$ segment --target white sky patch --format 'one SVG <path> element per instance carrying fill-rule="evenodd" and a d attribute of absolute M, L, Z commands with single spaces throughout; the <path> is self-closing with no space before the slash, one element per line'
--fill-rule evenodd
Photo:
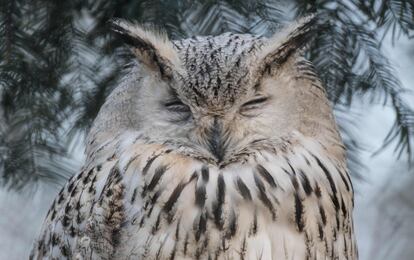
<path fill-rule="evenodd" d="M 413 173 L 408 173 L 405 154 L 399 161 L 393 153 L 395 146 L 391 145 L 376 156 L 372 156 L 372 151 L 378 150 L 394 121 L 394 113 L 392 108 L 388 106 L 364 104 L 360 102 L 352 106 L 355 111 L 365 111 L 359 125 L 360 132 L 359 137 L 367 146 L 368 152 L 362 153 L 362 160 L 368 168 L 363 174 L 364 180 L 355 180 L 354 184 L 356 188 L 356 207 L 354 213 L 359 250 L 361 260 L 375 259 L 379 260 L 392 259 L 407 260 L 412 259 L 414 252 L 412 246 L 402 246 L 397 250 L 393 250 L 395 244 L 406 244 L 406 235 L 402 234 L 408 230 L 399 228 L 395 225 L 402 225 L 407 221 L 414 219 L 414 207 L 407 214 L 407 209 L 398 208 L 403 206 L 397 202 L 393 209 L 399 216 L 387 214 L 387 204 L 384 200 L 401 189 L 401 184 L 414 179 Z M 390 40 L 385 39 L 383 49 L 390 59 L 395 70 L 404 87 L 414 91 L 414 64 L 413 41 L 401 38 L 392 46 Z M 407 92 L 404 97 L 408 104 L 414 105 L 414 95 Z M 414 237 L 414 228 L 411 228 L 411 236 Z M 412 237 L 410 244 L 414 244 Z"/>

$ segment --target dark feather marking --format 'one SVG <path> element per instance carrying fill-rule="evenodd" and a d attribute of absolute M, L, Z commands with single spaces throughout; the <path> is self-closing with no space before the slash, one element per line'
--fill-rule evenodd
<path fill-rule="evenodd" d="M 288 170 L 282 167 L 281 168 L 285 174 L 286 173 L 289 177 L 290 175 L 290 174 Z"/>
<path fill-rule="evenodd" d="M 174 260 L 175 258 L 177 247 L 178 242 L 177 239 L 174 243 L 174 246 L 170 255 L 170 256 L 169 260 Z"/>
<path fill-rule="evenodd" d="M 319 184 L 316 182 L 315 187 L 315 195 L 319 198 L 321 198 L 322 194 Z"/>
<path fill-rule="evenodd" d="M 77 196 L 77 194 L 78 189 L 76 185 L 72 190 L 71 194 L 70 192 L 70 197 L 73 198 L 76 194 Z"/>
<path fill-rule="evenodd" d="M 69 214 L 70 210 L 71 212 L 72 207 L 69 203 L 67 204 L 66 205 L 64 210 L 65 214 Z"/>
<path fill-rule="evenodd" d="M 147 237 L 144 248 L 143 247 L 142 253 L 139 259 L 147 259 L 147 258 L 149 254 L 150 246 L 151 241 L 152 243 L 152 238 L 151 236 L 147 236 Z"/>
<path fill-rule="evenodd" d="M 56 214 L 56 210 L 54 208 L 51 215 L 51 220 L 52 222 L 55 218 Z"/>
<path fill-rule="evenodd" d="M 270 185 L 271 186 L 275 188 L 277 187 L 276 183 L 274 179 L 270 173 L 261 165 L 257 165 L 256 168 L 256 169 L 259 173 Z"/>
<path fill-rule="evenodd" d="M 81 216 L 80 210 L 77 215 L 76 220 L 76 221 L 79 226 L 83 220 L 83 218 Z"/>
<path fill-rule="evenodd" d="M 239 176 L 236 180 L 237 187 L 239 192 L 244 199 L 250 201 L 252 200 L 251 194 L 249 189 L 240 177 Z"/>
<path fill-rule="evenodd" d="M 162 250 L 165 244 L 165 241 L 166 243 L 168 237 L 166 237 L 161 243 L 157 251 L 155 258 L 157 260 L 161 260 L 161 256 Z"/>
<path fill-rule="evenodd" d="M 324 238 L 324 231 L 322 226 L 319 222 L 318 225 L 319 238 L 322 242 Z"/>
<path fill-rule="evenodd" d="M 99 205 L 103 205 L 102 204 L 104 197 L 104 196 L 108 197 L 112 196 L 113 190 L 113 189 L 109 187 L 115 183 L 113 182 L 121 179 L 121 175 L 119 170 L 118 168 L 118 164 L 115 164 L 111 169 L 109 173 L 108 177 L 103 188 L 102 192 L 99 197 Z"/>
<path fill-rule="evenodd" d="M 59 237 L 55 234 L 57 233 L 53 233 L 49 236 L 51 236 L 51 240 L 50 238 L 51 242 L 50 240 L 52 246 L 58 245 L 57 244 L 59 240 Z"/>
<path fill-rule="evenodd" d="M 84 173 L 86 172 L 82 171 L 76 176 L 76 181 L 77 181 L 82 178 Z"/>
<path fill-rule="evenodd" d="M 75 228 L 72 226 L 70 226 L 69 231 L 69 236 L 74 237 L 75 235 Z"/>
<path fill-rule="evenodd" d="M 192 259 L 196 260 L 200 260 L 201 255 L 202 253 L 202 249 L 199 247 L 201 246 L 197 247 L 196 252 L 195 250 L 194 258 Z"/>
<path fill-rule="evenodd" d="M 247 54 L 249 54 L 256 49 L 256 45 L 254 44 L 253 43 L 247 51 Z"/>
<path fill-rule="evenodd" d="M 254 235 L 256 235 L 258 227 L 257 214 L 256 210 L 254 213 L 252 226 L 251 227 L 249 231 L 249 236 Z"/>
<path fill-rule="evenodd" d="M 95 175 L 91 182 L 89 187 L 88 189 L 88 193 L 95 193 L 96 191 L 94 185 L 97 179 L 97 175 Z"/>
<path fill-rule="evenodd" d="M 105 192 L 105 196 L 109 197 L 112 196 L 113 190 L 111 189 L 109 189 Z"/>
<path fill-rule="evenodd" d="M 145 205 L 144 206 L 145 211 L 148 207 L 148 205 L 152 205 L 151 206 L 148 212 L 147 213 L 147 217 L 150 217 L 154 208 L 156 205 L 156 203 L 162 192 L 160 190 L 156 192 L 155 192 L 153 196 L 152 196 L 150 201 L 147 201 Z"/>
<path fill-rule="evenodd" d="M 162 153 L 158 154 L 150 158 L 147 162 L 142 171 L 142 175 L 146 176 L 144 175 L 146 175 L 148 171 L 155 159 L 157 159 L 161 154 Z"/>
<path fill-rule="evenodd" d="M 297 180 L 296 175 L 290 175 L 290 178 L 293 186 L 297 193 L 298 191 L 299 193 L 299 185 Z"/>
<path fill-rule="evenodd" d="M 337 167 L 336 168 L 337 170 L 340 175 L 341 178 L 346 187 L 347 191 L 350 191 L 350 187 L 347 180 L 346 179 L 342 171 Z"/>
<path fill-rule="evenodd" d="M 213 205 L 213 209 L 214 221 L 219 230 L 222 230 L 223 226 L 222 215 L 223 205 L 225 201 L 225 182 L 222 174 L 218 174 L 217 187 L 217 193 L 216 191 L 217 198 L 215 204 Z"/>
<path fill-rule="evenodd" d="M 197 172 L 194 172 L 191 176 L 189 180 L 188 179 L 188 183 L 192 182 L 192 181 L 198 177 L 198 176 Z"/>
<path fill-rule="evenodd" d="M 311 251 L 313 242 L 312 240 L 312 236 L 310 236 L 306 231 L 305 236 L 306 252 L 306 259 L 311 259 Z"/>
<path fill-rule="evenodd" d="M 107 161 L 111 161 L 115 160 L 116 156 L 115 152 L 112 156 L 107 158 Z"/>
<path fill-rule="evenodd" d="M 333 179 L 330 173 L 326 167 L 320 160 L 319 158 L 312 154 L 318 165 L 323 171 L 325 174 L 326 178 L 327 178 L 330 185 L 331 189 L 333 193 L 332 198 L 332 200 L 336 208 L 339 204 L 338 199 L 336 193 L 337 193 L 337 189 Z"/>
<path fill-rule="evenodd" d="M 340 204 L 338 200 L 337 195 L 336 197 L 334 193 L 333 195 L 330 195 L 330 197 L 332 201 L 336 212 L 338 213 L 340 209 Z"/>
<path fill-rule="evenodd" d="M 183 183 L 179 183 L 181 184 L 178 184 L 171 194 L 169 198 L 163 207 L 163 211 L 168 214 L 174 206 L 182 192 L 185 186 L 185 184 Z"/>
<path fill-rule="evenodd" d="M 205 252 L 208 246 L 209 240 L 209 236 L 205 236 L 204 239 L 203 243 L 202 244 L 201 250 Z"/>
<path fill-rule="evenodd" d="M 266 207 L 270 211 L 273 220 L 276 220 L 276 213 L 275 209 L 273 205 L 267 196 L 265 187 L 263 183 L 257 175 L 255 173 L 254 178 L 255 182 L 259 192 L 259 198 Z"/>
<path fill-rule="evenodd" d="M 62 189 L 59 194 L 58 201 L 57 199 L 57 204 L 59 204 L 63 201 L 64 197 L 63 189 Z"/>
<path fill-rule="evenodd" d="M 319 205 L 319 210 L 321 217 L 323 225 L 325 226 L 327 222 L 326 214 L 324 209 L 322 205 Z"/>
<path fill-rule="evenodd" d="M 310 196 L 313 191 L 313 189 L 311 185 L 309 180 L 306 175 L 302 170 L 299 170 L 299 172 L 301 179 L 300 177 L 302 184 L 303 188 L 306 194 L 306 195 Z"/>
<path fill-rule="evenodd" d="M 139 223 L 139 227 L 142 228 L 145 222 L 146 217 L 145 216 L 144 214 L 141 218 L 140 222 Z"/>
<path fill-rule="evenodd" d="M 204 185 L 197 187 L 195 191 L 195 204 L 200 208 L 204 207 L 205 202 L 206 198 L 206 189 Z"/>
<path fill-rule="evenodd" d="M 352 232 L 348 232 L 349 238 L 348 242 L 349 240 L 351 243 L 351 245 L 349 245 L 350 249 L 350 254 L 351 256 L 355 254 L 357 258 L 358 258 L 358 251 L 356 247 L 355 248 L 355 244 L 352 237 Z M 355 253 L 354 252 L 355 250 Z"/>
<path fill-rule="evenodd" d="M 228 245 L 226 245 L 226 242 L 229 242 L 224 238 L 226 237 L 222 236 L 221 243 L 221 251 L 225 252 L 231 247 Z"/>
<path fill-rule="evenodd" d="M 179 235 L 180 233 L 179 234 L 180 230 L 181 218 L 177 221 L 176 227 L 175 238 L 176 241 L 179 241 L 180 237 Z"/>
<path fill-rule="evenodd" d="M 92 168 L 83 179 L 82 181 L 83 185 L 86 185 L 89 181 L 93 173 L 93 170 L 95 169 Z"/>
<path fill-rule="evenodd" d="M 189 235 L 187 232 L 184 240 L 184 247 L 183 252 L 185 257 L 186 256 L 189 242 L 188 239 L 189 239 Z"/>
<path fill-rule="evenodd" d="M 292 166 L 288 158 L 285 158 L 285 159 L 288 164 L 289 168 L 290 168 L 292 173 L 295 175 L 296 175 L 296 172 Z"/>
<path fill-rule="evenodd" d="M 226 238 L 229 239 L 230 239 L 235 236 L 235 235 L 237 231 L 237 216 L 235 212 L 233 211 L 232 211 L 229 222 L 228 229 L 226 233 Z"/>
<path fill-rule="evenodd" d="M 66 215 L 62 218 L 61 222 L 63 227 L 67 227 L 69 224 L 70 219 L 69 219 L 67 215 Z"/>
<path fill-rule="evenodd" d="M 69 194 L 72 190 L 74 186 L 74 181 L 71 181 L 67 187 L 67 191 Z"/>
<path fill-rule="evenodd" d="M 204 165 L 203 164 L 202 170 L 201 168 L 202 178 L 204 182 L 208 182 L 209 178 L 209 170 L 208 166 Z"/>
<path fill-rule="evenodd" d="M 109 228 L 108 233 L 109 237 L 108 238 L 112 246 L 117 247 L 120 242 L 120 237 L 121 225 L 125 219 L 124 207 L 123 203 L 124 195 L 124 187 L 122 183 L 120 183 L 122 176 L 118 169 L 114 167 L 108 180 L 109 184 L 104 186 L 104 190 L 107 189 L 112 191 L 110 196 L 103 198 L 102 196 L 102 201 L 105 200 L 108 208 L 107 214 L 105 214 L 104 218 L 104 222 Z"/>
<path fill-rule="evenodd" d="M 224 48 L 228 48 L 233 40 L 233 38 L 230 38 L 226 43 L 224 47 Z"/>
<path fill-rule="evenodd" d="M 80 198 L 79 198 L 76 203 L 75 208 L 77 213 L 78 211 L 78 214 L 81 208 Z"/>
<path fill-rule="evenodd" d="M 310 166 L 310 162 L 306 156 L 304 155 L 302 155 L 307 165 Z"/>
<path fill-rule="evenodd" d="M 339 212 L 337 211 L 335 216 L 336 224 L 336 229 L 339 230 L 340 230 L 340 223 L 339 216 Z M 336 235 L 336 231 L 334 228 L 334 234 Z M 335 235 L 334 238 L 336 241 L 336 237 Z"/>
<path fill-rule="evenodd" d="M 139 155 L 136 155 L 129 159 L 129 160 L 125 166 L 123 170 L 123 172 L 126 172 L 129 168 L 129 167 L 132 163 L 133 162 L 141 155 L 137 154 Z"/>
<path fill-rule="evenodd" d="M 136 198 L 137 190 L 137 189 L 136 187 L 133 191 L 133 193 L 131 199 L 131 204 L 133 204 Z"/>
<path fill-rule="evenodd" d="M 345 234 L 343 234 L 344 247 L 344 251 L 343 252 L 346 257 L 348 257 L 348 249 L 347 240 Z"/>
<path fill-rule="evenodd" d="M 298 194 L 299 193 L 295 193 L 295 219 L 299 232 L 302 232 L 304 228 L 303 216 L 304 208 L 301 199 Z"/>
<path fill-rule="evenodd" d="M 161 213 L 160 213 L 157 218 L 156 221 L 156 222 L 152 229 L 152 235 L 155 235 L 157 231 L 158 231 L 160 227 L 161 217 Z"/>
<path fill-rule="evenodd" d="M 56 206 L 55 203 L 56 205 L 56 200 L 57 199 L 53 200 L 53 202 L 48 211 L 47 216 L 51 216 L 50 215 L 53 209 L 54 211 Z"/>
<path fill-rule="evenodd" d="M 199 217 L 198 221 L 195 221 L 194 224 L 193 228 L 195 232 L 195 238 L 197 242 L 198 242 L 202 234 L 203 234 L 206 232 L 207 224 L 207 216 L 204 214 L 206 213 L 201 213 Z"/>
<path fill-rule="evenodd" d="M 61 245 L 60 248 L 60 250 L 63 256 L 69 257 L 70 256 L 70 252 L 67 246 L 65 245 Z"/>
<path fill-rule="evenodd" d="M 353 189 L 354 191 L 353 186 L 349 173 L 345 170 L 346 172 L 345 177 L 347 178 L 348 182 L 350 184 L 350 188 L 353 192 Z"/>
<path fill-rule="evenodd" d="M 240 260 L 245 260 L 245 258 L 247 250 L 247 245 L 246 236 L 245 236 L 242 243 L 239 254 L 240 258 Z"/>
<path fill-rule="evenodd" d="M 326 254 L 329 254 L 329 250 L 330 252 L 328 242 L 326 236 L 325 237 L 324 242 L 325 246 L 325 250 Z"/>
<path fill-rule="evenodd" d="M 216 248 L 218 249 L 216 250 L 214 260 L 218 260 L 219 257 L 221 253 L 221 249 L 220 248 Z"/>
<path fill-rule="evenodd" d="M 167 169 L 167 167 L 166 165 L 162 165 L 155 169 L 155 172 L 149 184 L 145 186 L 144 187 L 142 193 L 142 197 L 145 197 L 146 193 L 152 191 L 156 186 L 159 182 L 161 178 Z"/>
<path fill-rule="evenodd" d="M 345 203 L 343 199 L 343 197 L 341 197 L 341 208 L 344 218 L 346 218 L 348 213 L 347 210 Z"/>

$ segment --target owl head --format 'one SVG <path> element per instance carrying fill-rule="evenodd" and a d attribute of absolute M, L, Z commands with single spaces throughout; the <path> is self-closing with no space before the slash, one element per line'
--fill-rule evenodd
<path fill-rule="evenodd" d="M 286 27 L 272 37 L 267 38 L 246 34 L 227 33 L 217 36 L 207 36 L 171 41 L 165 35 L 146 28 L 119 20 L 113 22 L 112 26 L 117 35 L 129 46 L 135 56 L 136 63 L 123 81 L 108 98 L 100 112 L 90 133 L 92 142 L 102 142 L 112 136 L 130 131 L 139 132 L 145 140 L 155 143 L 173 143 L 186 148 L 193 155 L 220 165 L 239 160 L 241 154 L 247 155 L 251 152 L 275 146 L 283 140 L 290 140 L 294 134 L 298 134 L 315 139 L 337 156 L 343 156 L 343 150 L 330 107 L 323 88 L 310 63 L 300 56 L 302 51 L 317 31 L 318 27 L 315 17 L 306 17 Z M 89 151 L 93 151 L 95 146 L 90 144 Z"/>

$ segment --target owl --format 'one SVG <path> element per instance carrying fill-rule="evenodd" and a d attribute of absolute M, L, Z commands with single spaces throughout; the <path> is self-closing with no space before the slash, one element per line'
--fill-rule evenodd
<path fill-rule="evenodd" d="M 302 57 L 302 51 L 317 31 L 319 24 L 315 17 L 304 17 L 268 38 L 245 34 L 226 33 L 218 36 L 207 36 L 171 41 L 166 36 L 143 27 L 122 21 L 113 21 L 113 30 L 132 50 L 134 61 L 127 74 L 117 88 L 110 94 L 94 122 L 87 139 L 86 162 L 79 174 L 71 178 L 55 199 L 47 215 L 41 233 L 32 250 L 31 259 L 249 259 L 253 260 L 358 259 L 352 216 L 353 206 L 353 187 L 347 170 L 345 152 L 324 88 L 308 61 Z"/>

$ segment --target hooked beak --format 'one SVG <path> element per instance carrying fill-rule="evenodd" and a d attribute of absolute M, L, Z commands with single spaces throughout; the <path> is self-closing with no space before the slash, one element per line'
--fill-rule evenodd
<path fill-rule="evenodd" d="M 207 139 L 208 149 L 217 160 L 218 162 L 222 162 L 224 158 L 226 150 L 226 139 L 224 136 L 224 132 L 222 122 L 221 123 L 217 116 L 214 116 L 213 124 L 210 127 L 207 132 Z"/>

